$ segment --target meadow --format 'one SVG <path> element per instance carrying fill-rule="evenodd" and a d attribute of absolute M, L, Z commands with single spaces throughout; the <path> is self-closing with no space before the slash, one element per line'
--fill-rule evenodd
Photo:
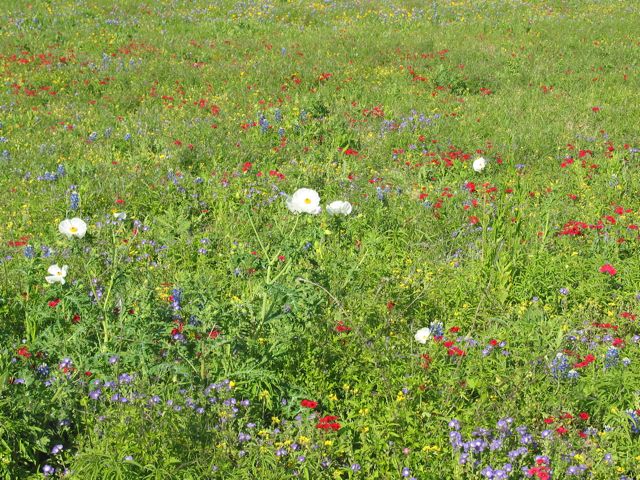
<path fill-rule="evenodd" d="M 491 479 L 640 479 L 640 29 L 640 2 L 615 0 L 479 1 L 129 0 L 2 0 L 0 26 L 0 478 L 11 479 Z"/>

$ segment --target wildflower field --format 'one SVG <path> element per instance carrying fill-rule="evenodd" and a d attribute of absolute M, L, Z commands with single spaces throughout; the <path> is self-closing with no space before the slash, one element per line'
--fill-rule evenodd
<path fill-rule="evenodd" d="M 0 26 L 0 478 L 141 479 L 491 479 L 640 479 L 640 2 L 612 0 L 482 1 L 124 0 L 2 0 Z"/>

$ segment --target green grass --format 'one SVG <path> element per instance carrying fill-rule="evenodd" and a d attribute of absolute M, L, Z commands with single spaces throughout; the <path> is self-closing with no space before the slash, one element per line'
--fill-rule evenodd
<path fill-rule="evenodd" d="M 0 474 L 4 479 L 66 476 L 80 479 L 489 478 L 489 466 L 505 478 L 543 478 L 638 478 L 640 442 L 635 410 L 640 410 L 639 245 L 640 137 L 639 6 L 618 1 L 252 2 L 24 2 L 8 2 L 0 16 L 0 191 Z M 284 199 L 302 186 L 318 190 L 323 208 L 333 200 L 348 200 L 354 208 L 349 216 L 293 214 Z M 68 239 L 57 231 L 60 220 L 80 216 L 89 226 L 85 238 Z M 65 285 L 45 283 L 48 266 L 69 265 Z M 467 460 L 454 445 L 472 440 L 473 432 L 486 441 Z M 421 345 L 413 337 L 423 326 L 440 335 Z M 472 162 L 481 155 L 489 162 L 482 172 L 473 171 Z M 459 440 L 448 423 L 455 418 L 461 423 Z M 319 402 L 315 410 L 300 406 L 303 399 Z M 607 263 L 616 268 L 615 276 L 599 271 Z M 526 453 L 508 455 L 526 443 Z"/>

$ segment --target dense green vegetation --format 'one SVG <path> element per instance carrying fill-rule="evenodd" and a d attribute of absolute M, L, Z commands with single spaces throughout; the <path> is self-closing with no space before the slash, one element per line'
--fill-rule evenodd
<path fill-rule="evenodd" d="M 0 17 L 0 462 L 2 478 L 153 479 L 286 479 L 636 478 L 640 469 L 640 261 L 640 174 L 640 4 L 615 0 L 374 2 L 368 1 L 41 1 L 5 0 Z"/>

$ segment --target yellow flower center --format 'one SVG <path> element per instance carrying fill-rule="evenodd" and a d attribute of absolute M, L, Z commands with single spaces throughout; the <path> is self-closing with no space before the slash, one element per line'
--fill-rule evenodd
<path fill-rule="evenodd" d="M 304 203 L 307 204 L 311 204 L 312 202 L 313 201 L 309 198 L 305 198 Z"/>
<path fill-rule="evenodd" d="M 79 230 L 75 227 L 71 227 L 70 230 L 71 233 L 75 233 Z"/>
<path fill-rule="evenodd" d="M 63 275 L 62 271 L 58 271 L 56 275 L 57 276 L 62 277 L 60 276 L 64 276 Z"/>

